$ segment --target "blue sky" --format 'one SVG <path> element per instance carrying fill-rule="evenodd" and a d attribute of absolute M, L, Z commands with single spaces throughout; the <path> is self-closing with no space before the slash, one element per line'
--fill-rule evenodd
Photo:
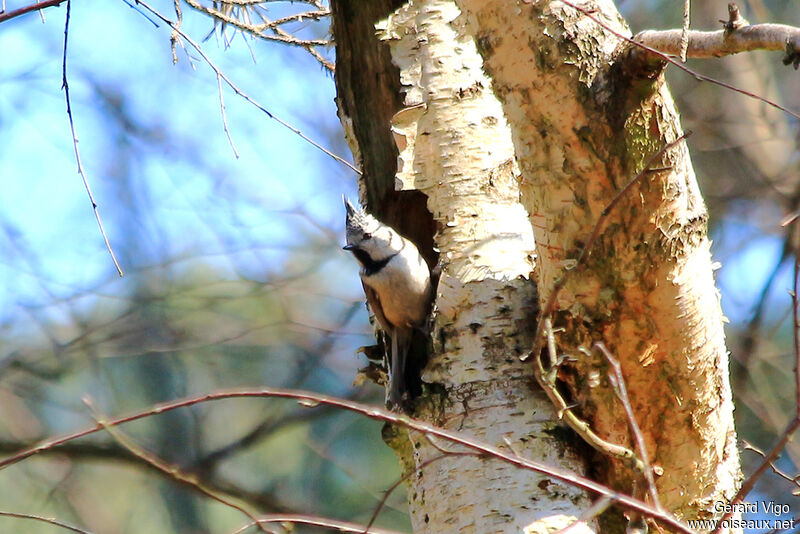
<path fill-rule="evenodd" d="M 355 175 L 225 88 L 228 125 L 240 156 L 236 160 L 223 131 L 216 78 L 194 51 L 196 71 L 180 47 L 178 65 L 172 65 L 168 26 L 156 27 L 124 3 L 89 0 L 72 3 L 68 66 L 73 111 L 82 160 L 110 239 L 126 270 L 158 261 L 162 254 L 202 255 L 225 266 L 224 252 L 241 249 L 239 267 L 248 269 L 247 247 L 259 248 L 259 261 L 265 257 L 280 263 L 287 249 L 305 234 L 319 231 L 313 226 L 341 227 L 340 193 L 355 194 Z M 45 303 L 54 295 L 65 296 L 109 280 L 109 291 L 124 291 L 125 281 L 114 281 L 114 268 L 106 252 L 75 162 L 61 85 L 61 59 L 65 5 L 45 11 L 46 24 L 34 13 L 0 25 L 0 50 L 4 50 L 0 74 L 0 160 L 5 191 L 0 198 L 1 222 L 17 236 L 0 235 L 0 303 Z M 251 40 L 255 63 L 241 35 L 236 35 L 229 50 L 213 35 L 202 46 L 226 75 L 263 106 L 337 153 L 349 159 L 336 119 L 333 79 L 304 50 Z M 153 135 L 145 142 L 130 135 L 130 159 L 122 162 L 112 160 L 120 143 L 106 104 L 99 102 L 93 84 L 119 97 L 118 103 Z M 120 219 L 117 207 L 126 187 L 114 181 L 116 166 L 124 166 L 149 199 L 151 208 L 134 222 Z M 131 226 L 161 237 L 161 248 L 127 259 L 123 244 Z M 187 11 L 183 29 L 198 42 L 211 30 L 211 20 Z M 314 222 L 284 212 L 300 207 L 313 216 Z M 152 5 L 171 18 L 171 2 L 155 1 Z M 3 306 L 6 319 L 16 308 Z"/>
<path fill-rule="evenodd" d="M 244 252 L 232 254 L 239 269 L 256 268 L 264 258 L 279 264 L 289 246 L 324 227 L 341 228 L 340 193 L 355 196 L 355 174 L 329 158 L 226 89 L 227 119 L 241 158 L 235 159 L 222 127 L 216 80 L 212 71 L 194 54 L 196 71 L 180 48 L 178 65 L 172 64 L 168 27 L 156 27 L 123 2 L 85 0 L 72 5 L 68 65 L 73 108 L 83 162 L 109 236 L 123 262 L 123 268 L 157 262 L 161 254 L 202 256 L 223 266 L 231 262 L 216 233 Z M 54 295 L 65 296 L 110 280 L 109 291 L 124 291 L 125 281 L 116 281 L 76 167 L 61 87 L 61 53 L 65 5 L 46 10 L 44 25 L 36 13 L 0 25 L 0 50 L 4 51 L 0 74 L 0 156 L 4 190 L 0 200 L 1 222 L 19 236 L 0 235 L 0 303 L 46 303 Z M 240 34 L 228 50 L 213 36 L 202 45 L 221 69 L 240 87 L 267 108 L 345 158 L 350 156 L 338 130 L 333 80 L 304 50 L 251 40 L 255 63 Z M 724 266 L 718 273 L 726 315 L 736 322 L 746 318 L 781 246 L 776 236 L 753 236 L 754 226 L 738 221 L 724 224 L 724 235 L 752 236 L 735 254 L 716 250 Z M 125 187 L 114 182 L 114 166 L 124 164 L 149 197 L 152 208 L 138 217 L 133 226 L 162 238 L 159 250 L 138 250 L 136 258 L 125 257 L 123 233 L 132 227 L 116 210 Z M 133 143 L 130 162 L 112 161 L 119 140 L 109 125 L 108 110 L 98 101 L 92 83 L 119 94 L 126 110 L 156 135 L 156 143 Z M 212 29 L 209 19 L 187 11 L 183 29 L 198 41 Z M 788 269 L 776 285 L 775 297 L 783 299 L 790 282 Z M 164 14 L 173 18 L 172 3 L 160 0 L 152 4 Z M 285 213 L 302 206 L 314 221 Z M 3 305 L 5 318 L 18 312 L 14 306 Z M 248 251 L 254 244 L 259 250 L 257 263 Z"/>

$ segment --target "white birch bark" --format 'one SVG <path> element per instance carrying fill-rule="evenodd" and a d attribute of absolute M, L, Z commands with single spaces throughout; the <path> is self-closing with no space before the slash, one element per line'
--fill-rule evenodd
<path fill-rule="evenodd" d="M 456 21 L 459 11 L 450 0 L 411 1 L 381 25 L 381 37 L 390 41 L 393 61 L 400 67 L 408 107 L 395 116 L 394 129 L 400 152 L 397 188 L 421 190 L 428 196 L 428 207 L 441 228 L 435 239 L 440 254 L 442 270 L 435 301 L 434 352 L 422 378 L 433 391 L 414 415 L 503 447 L 510 446 L 521 455 L 580 472 L 583 462 L 552 434 L 559 425 L 549 402 L 533 384 L 530 367 L 518 360 L 532 346 L 531 325 L 536 313 L 536 294 L 530 275 L 533 269 L 534 240 L 526 212 L 519 201 L 518 172 L 509 130 L 471 37 Z M 589 503 L 580 491 L 532 472 L 523 471 L 497 461 L 469 456 L 449 456 L 419 469 L 452 445 L 430 442 L 422 436 L 399 431 L 391 443 L 408 469 L 416 470 L 410 481 L 409 500 L 414 533 L 483 533 L 518 532 L 538 518 L 558 530 L 571 522 Z"/>
<path fill-rule="evenodd" d="M 638 421 L 642 428 L 650 456 L 664 474 L 656 480 L 663 505 L 681 518 L 710 517 L 714 503 L 733 496 L 740 476 L 722 316 L 713 277 L 709 242 L 706 232 L 707 213 L 697 185 L 686 146 L 683 142 L 654 164 L 663 170 L 647 174 L 612 213 L 586 267 L 572 272 L 558 298 L 554 324 L 563 329 L 558 336 L 561 349 L 578 360 L 561 371 L 571 383 L 578 405 L 590 418 L 595 431 L 613 443 L 630 443 L 628 421 L 607 380 L 607 367 L 601 357 L 589 358 L 578 350 L 601 340 L 621 362 Z M 656 80 L 627 77 L 610 69 L 621 41 L 581 13 L 561 2 L 500 2 L 485 0 L 457 0 L 484 57 L 484 65 L 509 122 L 522 175 L 521 199 L 529 212 L 537 243 L 540 302 L 546 302 L 556 282 L 573 265 L 601 213 L 615 195 L 642 168 L 649 157 L 682 133 L 679 119 L 662 74 Z M 619 33 L 630 34 L 610 0 L 576 2 Z M 602 476 L 616 487 L 629 488 L 631 474 L 614 462 Z"/>

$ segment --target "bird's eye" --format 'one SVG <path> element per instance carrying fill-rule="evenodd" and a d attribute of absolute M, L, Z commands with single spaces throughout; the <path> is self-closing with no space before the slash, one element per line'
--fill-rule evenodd
<path fill-rule="evenodd" d="M 366 240 L 371 239 L 372 235 L 371 233 L 364 233 L 362 238 Z"/>

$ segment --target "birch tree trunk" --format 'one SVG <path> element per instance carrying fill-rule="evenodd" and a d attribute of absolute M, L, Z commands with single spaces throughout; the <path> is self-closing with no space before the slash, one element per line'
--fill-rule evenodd
<path fill-rule="evenodd" d="M 682 134 L 678 116 L 660 71 L 653 78 L 620 69 L 622 42 L 585 16 L 560 2 L 491 2 L 487 0 L 419 0 L 398 8 L 397 2 L 339 0 L 333 4 L 340 114 L 361 167 L 370 168 L 365 122 L 384 134 L 389 130 L 387 106 L 393 107 L 392 128 L 399 151 L 394 188 L 426 195 L 409 200 L 366 171 L 360 195 L 372 212 L 424 246 L 425 229 L 434 228 L 441 271 L 433 315 L 433 352 L 422 376 L 426 387 L 413 415 L 538 460 L 591 476 L 630 494 L 634 477 L 622 463 L 590 451 L 560 422 L 550 402 L 535 385 L 531 363 L 519 361 L 533 347 L 538 306 L 548 301 L 559 278 L 566 277 L 553 314 L 560 351 L 572 358 L 559 371 L 580 413 L 606 441 L 632 447 L 628 421 L 608 380 L 605 360 L 587 353 L 595 342 L 603 342 L 620 362 L 650 457 L 662 475 L 656 481 L 662 505 L 682 518 L 712 517 L 714 503 L 733 496 L 740 475 L 721 311 L 713 279 L 704 203 L 699 192 L 685 143 L 671 149 L 615 208 L 584 266 L 570 271 L 605 207 L 653 154 Z M 544 532 L 562 529 L 587 509 L 593 497 L 555 481 L 487 459 L 461 455 L 438 457 L 451 447 L 396 428 L 388 440 L 412 475 L 408 489 L 414 532 Z M 394 200 L 424 205 L 435 221 L 418 224 L 386 208 Z M 611 2 L 599 1 L 590 6 L 597 17 L 621 33 L 629 33 Z M 387 63 L 386 49 L 366 35 L 381 14 L 379 37 L 389 44 L 396 72 Z M 353 64 L 361 52 L 381 66 L 378 73 L 355 71 Z M 621 530 L 619 510 L 594 527 L 613 533 Z M 375 99 L 403 86 L 404 103 Z M 362 51 L 350 47 L 355 42 L 369 43 Z M 382 111 L 370 118 L 371 106 Z"/>

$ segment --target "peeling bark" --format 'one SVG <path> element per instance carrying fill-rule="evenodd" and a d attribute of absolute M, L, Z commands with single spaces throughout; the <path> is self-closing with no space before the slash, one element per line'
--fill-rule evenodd
<path fill-rule="evenodd" d="M 382 221 L 390 225 L 416 244 L 431 267 L 437 262 L 432 237 L 436 230 L 432 219 L 426 208 L 424 196 L 415 191 L 397 192 L 394 187 L 398 153 L 390 131 L 391 118 L 403 106 L 398 69 L 392 64 L 388 46 L 377 39 L 375 24 L 403 4 L 405 0 L 337 0 L 331 3 L 333 32 L 336 44 L 336 69 L 335 78 L 339 116 L 356 164 L 362 171 L 363 177 L 359 184 L 361 204 Z"/>
<path fill-rule="evenodd" d="M 601 340 L 621 362 L 638 422 L 643 428 L 649 455 L 664 472 L 657 482 L 662 504 L 682 518 L 711 517 L 713 503 L 733 495 L 740 475 L 719 296 L 715 288 L 706 225 L 707 216 L 685 144 L 667 152 L 657 166 L 615 209 L 585 268 L 569 273 L 596 221 L 618 190 L 643 167 L 648 157 L 681 134 L 679 118 L 662 75 L 654 80 L 625 80 L 614 66 L 619 40 L 576 11 L 557 1 L 523 4 L 474 0 L 458 0 L 481 47 L 485 67 L 509 121 L 522 174 L 521 198 L 529 212 L 537 243 L 540 302 L 546 302 L 557 280 L 566 275 L 566 283 L 558 298 L 554 320 L 561 350 L 577 360 L 561 369 L 562 378 L 571 384 L 575 399 L 598 433 L 613 443 L 630 444 L 628 423 L 607 379 L 607 367 L 599 355 L 590 359 L 578 350 Z M 592 2 L 593 14 L 617 32 L 630 35 L 611 1 Z M 598 474 L 612 485 L 630 492 L 632 475 L 614 461 Z"/>
<path fill-rule="evenodd" d="M 508 444 L 525 457 L 544 458 L 551 464 L 582 471 L 582 461 L 555 437 L 563 432 L 550 404 L 533 385 L 529 369 L 518 360 L 531 344 L 531 320 L 536 314 L 536 293 L 529 276 L 533 268 L 534 242 L 527 215 L 519 200 L 518 173 L 509 131 L 500 106 L 482 69 L 482 62 L 472 39 L 456 21 L 459 11 L 451 1 L 416 1 L 394 13 L 381 27 L 382 37 L 391 43 L 393 61 L 400 67 L 406 107 L 394 117 L 393 128 L 400 149 L 398 187 L 423 191 L 440 230 L 435 239 L 442 268 L 435 304 L 434 351 L 422 377 L 430 391 L 414 415 L 497 445 Z M 517 532 L 537 519 L 554 521 L 559 516 L 562 529 L 589 503 L 580 491 L 541 476 L 472 456 L 453 456 L 438 461 L 412 477 L 409 495 L 414 532 Z M 401 434 L 397 443 L 408 439 L 411 446 L 396 446 L 396 450 L 413 469 L 440 455 L 439 444 L 430 443 L 421 436 Z"/>
<path fill-rule="evenodd" d="M 599 479 L 630 494 L 634 475 L 623 465 L 568 444 L 577 437 L 565 429 L 519 357 L 531 349 L 538 302 L 546 302 L 559 278 L 568 276 L 553 318 L 561 351 L 576 359 L 559 370 L 578 407 L 597 433 L 612 442 L 631 446 L 628 421 L 606 378 L 607 365 L 601 356 L 587 357 L 579 350 L 601 340 L 620 361 L 651 460 L 664 473 L 657 481 L 662 504 L 682 518 L 711 517 L 714 502 L 734 495 L 739 473 L 721 310 L 713 278 L 704 202 L 700 196 L 685 143 L 666 152 L 655 168 L 614 209 L 585 266 L 570 272 L 597 219 L 613 197 L 653 154 L 682 134 L 679 118 L 661 73 L 638 78 L 619 66 L 620 41 L 562 2 L 500 2 L 456 0 L 463 13 L 449 0 L 415 0 L 388 15 L 379 28 L 394 61 L 405 96 L 402 106 L 393 103 L 392 133 L 399 149 L 395 191 L 366 172 L 362 199 L 397 199 L 412 191 L 432 216 L 441 269 L 433 317 L 433 353 L 422 377 L 426 387 L 413 415 L 537 459 L 583 473 L 586 464 Z M 590 507 L 587 496 L 565 485 L 482 458 L 459 454 L 429 463 L 450 446 L 398 429 L 387 438 L 411 476 L 409 498 L 414 532 L 543 532 L 561 529 Z M 356 50 L 340 55 L 337 35 L 337 87 L 353 106 L 368 107 L 370 92 L 347 95 L 358 78 L 340 80 L 339 59 L 355 61 Z M 621 33 L 630 34 L 610 0 L 592 2 L 593 14 Z M 364 130 L 353 129 L 360 156 L 366 162 Z M 385 144 L 387 107 L 374 125 Z M 532 279 L 534 234 L 536 238 L 538 296 Z"/>

